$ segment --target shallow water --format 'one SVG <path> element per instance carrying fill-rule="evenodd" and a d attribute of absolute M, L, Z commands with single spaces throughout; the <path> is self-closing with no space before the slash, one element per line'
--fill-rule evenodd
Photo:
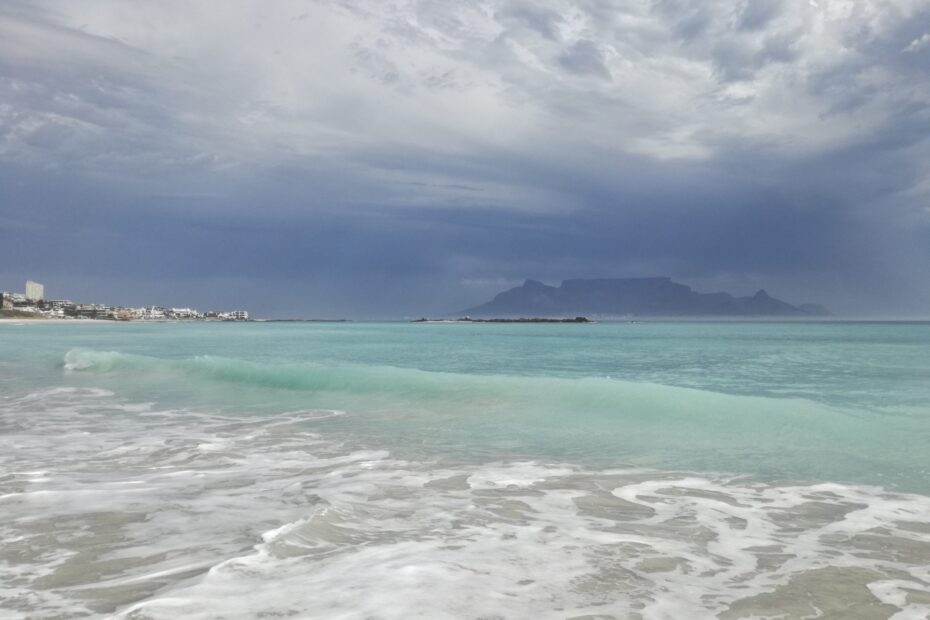
<path fill-rule="evenodd" d="M 930 604 L 930 324 L 786 324 L 642 323 L 582 325 L 239 324 L 0 326 L 0 608 L 6 617 L 241 618 L 927 618 Z"/>

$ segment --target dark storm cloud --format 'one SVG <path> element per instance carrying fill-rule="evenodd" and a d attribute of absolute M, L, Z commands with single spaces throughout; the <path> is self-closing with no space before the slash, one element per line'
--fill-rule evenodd
<path fill-rule="evenodd" d="M 30 276 L 69 296 L 138 304 L 248 305 L 260 313 L 392 316 L 445 312 L 471 305 L 526 277 L 555 281 L 567 277 L 672 275 L 699 286 L 749 294 L 761 287 L 792 301 L 820 301 L 846 312 L 930 313 L 930 290 L 921 274 L 930 271 L 930 88 L 925 69 L 930 63 L 930 9 L 915 0 L 878 5 L 784 0 L 632 3 L 622 0 L 447 3 L 406 0 L 390 5 L 364 0 L 281 3 L 271 12 L 258 2 L 227 3 L 221 11 L 178 1 L 121 8 L 114 0 L 9 2 L 0 7 L 0 288 L 17 288 Z"/>

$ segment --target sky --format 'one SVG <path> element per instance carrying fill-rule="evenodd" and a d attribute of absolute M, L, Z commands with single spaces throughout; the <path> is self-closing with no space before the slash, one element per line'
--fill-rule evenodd
<path fill-rule="evenodd" d="M 472 0 L 255 0 L 128 2 L 124 0 L 3 0 L 0 4 L 0 289 L 21 290 L 26 277 L 45 283 L 48 296 L 117 304 L 240 308 L 268 317 L 400 317 L 447 313 L 475 305 L 528 278 L 555 284 L 566 278 L 670 276 L 703 292 L 753 293 L 760 288 L 791 303 L 818 302 L 845 316 L 930 316 L 930 5 L 924 0 Z"/>

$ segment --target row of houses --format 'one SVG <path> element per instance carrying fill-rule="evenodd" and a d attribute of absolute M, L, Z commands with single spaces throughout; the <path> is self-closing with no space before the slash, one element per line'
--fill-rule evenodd
<path fill-rule="evenodd" d="M 68 318 L 136 321 L 206 320 L 223 321 L 249 321 L 249 313 L 243 310 L 202 312 L 191 308 L 172 308 L 157 306 L 143 307 L 139 308 L 78 303 L 63 299 L 44 299 L 44 286 L 28 280 L 25 293 L 0 292 L 0 308 L 51 318 Z"/>

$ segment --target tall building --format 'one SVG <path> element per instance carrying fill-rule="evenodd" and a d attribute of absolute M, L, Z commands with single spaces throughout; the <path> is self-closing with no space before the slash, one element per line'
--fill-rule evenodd
<path fill-rule="evenodd" d="M 25 284 L 25 295 L 27 300 L 32 301 L 39 301 L 44 299 L 44 287 L 42 284 L 29 280 L 27 280 Z"/>

